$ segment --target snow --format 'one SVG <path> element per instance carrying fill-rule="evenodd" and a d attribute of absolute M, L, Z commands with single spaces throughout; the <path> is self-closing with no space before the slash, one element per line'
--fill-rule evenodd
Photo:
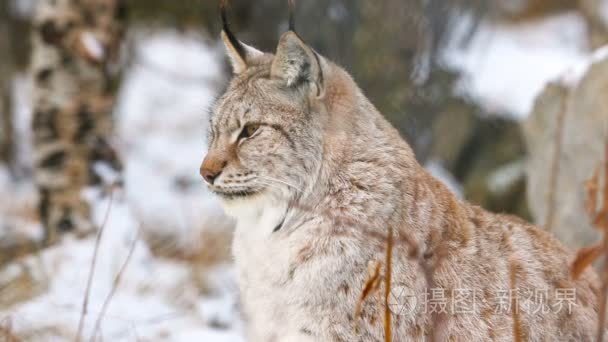
<path fill-rule="evenodd" d="M 595 63 L 608 58 L 608 45 L 600 48 L 593 52 L 590 57 L 580 61 L 573 65 L 562 74 L 560 79 L 561 83 L 571 88 L 576 87 L 580 81 L 585 75 L 588 71 L 589 67 Z"/>
<path fill-rule="evenodd" d="M 164 32 L 145 39 L 137 47 L 139 59 L 145 60 L 147 64 L 135 62 L 125 82 L 116 111 L 120 119 L 118 129 L 121 140 L 123 159 L 128 161 L 125 171 L 125 179 L 129 201 L 146 219 L 170 230 L 186 231 L 221 213 L 219 206 L 209 195 L 201 180 L 198 171 L 206 150 L 207 113 L 215 94 L 213 81 L 221 77 L 218 55 L 202 44 L 196 37 L 168 32 Z M 187 77 L 193 82 L 183 82 Z M 185 187 L 187 191 L 181 191 L 180 187 Z M 160 74 L 156 68 L 163 68 Z"/>
<path fill-rule="evenodd" d="M 221 337 L 225 341 L 240 341 L 239 332 L 209 328 L 208 321 L 213 317 L 205 317 L 216 308 L 206 305 L 210 299 L 199 298 L 198 291 L 191 283 L 188 268 L 176 263 L 155 258 L 141 241 L 136 246 L 133 257 L 127 267 L 116 295 L 112 300 L 103 321 L 102 336 L 111 341 L 133 341 L 135 335 L 146 340 L 157 340 L 164 335 L 169 340 L 181 340 L 173 337 L 186 331 L 193 334 Z M 14 317 L 13 330 L 18 333 L 52 328 L 60 332 L 57 337 L 63 340 L 72 340 L 80 317 L 93 248 L 92 239 L 82 240 L 66 240 L 60 245 L 45 251 L 41 257 L 47 272 L 52 275 L 48 292 L 5 314 Z M 112 207 L 111 219 L 105 229 L 90 295 L 89 309 L 83 334 L 86 340 L 91 336 L 103 303 L 112 287 L 113 279 L 126 257 L 134 237 L 133 227 L 137 225 L 130 218 L 127 206 L 119 204 Z M 232 302 L 220 299 L 214 305 L 229 308 Z M 186 303 L 193 303 L 191 308 Z M 236 319 L 230 315 L 229 320 Z M 100 203 L 99 209 L 104 206 Z"/>
<path fill-rule="evenodd" d="M 585 21 L 581 14 L 570 12 L 525 22 L 514 23 L 493 21 L 483 19 L 477 32 L 465 47 L 461 46 L 464 29 L 467 19 L 463 18 L 463 29 L 456 29 L 453 37 L 453 41 L 443 57 L 443 62 L 449 67 L 462 71 L 463 75 L 457 86 L 456 92 L 469 97 L 490 113 L 507 115 L 519 119 L 525 118 L 530 112 L 535 98 L 548 82 L 557 79 L 572 66 L 587 61 L 590 54 L 587 44 L 587 32 Z"/>
<path fill-rule="evenodd" d="M 115 113 L 118 136 L 114 142 L 125 165 L 124 175 L 125 188 L 112 190 L 88 189 L 82 194 L 92 202 L 92 215 L 96 224 L 101 226 L 107 216 L 100 242 L 82 337 L 89 340 L 119 271 L 134 245 L 133 252 L 101 323 L 100 336 L 106 341 L 243 341 L 235 273 L 230 259 L 200 262 L 187 258 L 213 246 L 212 234 L 231 234 L 232 225 L 200 180 L 198 169 L 206 148 L 207 113 L 222 77 L 219 49 L 209 46 L 196 34 L 162 31 L 151 33 L 135 33 L 138 56 L 126 73 Z M 0 321 L 11 320 L 14 334 L 35 340 L 56 341 L 73 341 L 77 332 L 95 245 L 95 235 L 79 239 L 67 234 L 60 243 L 12 264 L 0 274 L 0 292 L 4 281 L 26 273 L 43 290 L 34 297 L 9 308 L 0 308 Z M 0 235 L 9 234 L 9 227 L 16 226 L 19 233 L 41 240 L 41 227 L 35 216 L 36 196 L 34 186 L 26 181 L 15 182 L 4 168 L 0 168 L 0 190 L 11 195 L 0 198 Z M 31 165 L 26 125 L 31 119 L 28 94 L 29 80 L 22 78 L 18 82 L 18 114 L 19 150 L 26 166 Z M 148 242 L 149 236 L 162 236 L 184 257 L 159 256 Z M 94 166 L 107 184 L 116 183 L 119 178 L 107 165 L 99 164 Z M 31 218 L 22 213 L 27 210 Z"/>
<path fill-rule="evenodd" d="M 447 186 L 449 190 L 453 192 L 457 197 L 462 198 L 463 196 L 463 190 L 457 179 L 446 169 L 443 166 L 440 161 L 434 160 L 429 160 L 424 166 L 427 171 L 433 176 L 439 180 Z"/>

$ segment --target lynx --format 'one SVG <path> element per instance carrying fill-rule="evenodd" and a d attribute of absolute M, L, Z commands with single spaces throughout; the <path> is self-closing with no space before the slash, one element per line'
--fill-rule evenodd
<path fill-rule="evenodd" d="M 275 54 L 264 53 L 237 40 L 226 23 L 226 8 L 222 6 L 223 38 L 235 74 L 224 94 L 218 99 L 211 116 L 209 150 L 199 170 L 208 187 L 220 198 L 226 212 L 237 220 L 233 246 L 248 341 L 384 341 L 384 280 L 362 303 L 358 303 L 371 271 L 379 264 L 378 279 L 383 279 L 389 266 L 392 272 L 390 307 L 393 341 L 421 341 L 431 339 L 457 341 L 513 341 L 517 333 L 521 341 L 591 341 L 598 325 L 599 279 L 591 269 L 575 281 L 568 272 L 573 255 L 547 233 L 515 217 L 491 213 L 460 200 L 419 165 L 410 147 L 367 99 L 347 72 L 305 44 L 290 24 L 290 30 L 281 36 Z M 389 229 L 394 232 L 392 265 L 385 265 Z"/>

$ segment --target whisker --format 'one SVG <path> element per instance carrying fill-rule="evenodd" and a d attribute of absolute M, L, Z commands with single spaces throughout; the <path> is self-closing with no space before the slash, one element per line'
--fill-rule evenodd
<path fill-rule="evenodd" d="M 304 192 L 303 190 L 296 186 L 288 182 L 282 180 L 269 177 L 265 176 L 258 176 L 258 178 L 272 182 L 280 183 L 284 185 L 288 186 L 300 192 Z"/>
<path fill-rule="evenodd" d="M 256 179 L 257 183 L 261 185 L 269 186 L 277 190 L 282 191 L 285 189 L 279 186 L 275 183 L 274 183 L 267 181 L 263 181 L 263 179 Z"/>

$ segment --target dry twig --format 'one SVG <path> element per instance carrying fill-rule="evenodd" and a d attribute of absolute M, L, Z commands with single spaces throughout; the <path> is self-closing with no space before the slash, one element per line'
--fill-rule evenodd
<path fill-rule="evenodd" d="M 95 342 L 95 339 L 100 330 L 101 325 L 105 314 L 114 295 L 118 288 L 123 275 L 131 259 L 140 236 L 141 229 L 138 229 L 137 235 L 133 240 L 129 249 L 127 256 L 124 261 L 114 279 L 112 287 L 102 306 L 101 310 L 96 321 L 92 335 L 90 340 Z"/>
<path fill-rule="evenodd" d="M 602 291 L 600 295 L 600 308 L 597 341 L 602 342 L 605 329 L 607 292 L 608 290 L 608 141 L 605 148 L 604 172 L 605 170 L 604 184 L 603 205 L 594 222 L 594 223 L 598 229 L 603 229 L 603 241 L 604 261 L 603 270 L 601 275 L 602 283 Z M 597 219 L 602 218 L 604 219 Z"/>
<path fill-rule="evenodd" d="M 112 206 L 113 202 L 114 192 L 114 188 L 110 186 L 109 195 L 109 201 L 107 209 L 104 218 L 97 234 L 91 263 L 84 297 L 83 304 L 76 337 L 76 342 L 81 341 L 85 318 L 87 314 L 88 310 L 88 305 L 90 293 L 96 265 L 99 248 L 105 227 L 108 221 Z"/>
<path fill-rule="evenodd" d="M 380 280 L 380 264 L 377 260 L 373 266 L 370 265 L 370 273 L 368 279 L 367 279 L 362 292 L 356 306 L 355 314 L 355 318 L 357 319 L 361 318 L 362 311 L 363 305 L 366 299 L 379 288 Z"/>
<path fill-rule="evenodd" d="M 389 298 L 391 290 L 392 266 L 393 238 L 393 229 L 390 225 L 387 239 L 386 254 L 385 286 L 384 301 L 384 318 L 385 338 L 385 342 L 392 342 L 392 318 L 391 313 L 389 307 Z"/>
<path fill-rule="evenodd" d="M 588 247 L 584 247 L 578 250 L 575 260 L 571 267 L 571 274 L 574 279 L 578 279 L 583 272 L 604 253 L 604 247 L 602 242 L 598 244 L 593 246 Z"/>
<path fill-rule="evenodd" d="M 521 321 L 520 321 L 518 304 L 516 291 L 517 287 L 516 280 L 516 270 L 515 261 L 511 259 L 509 268 L 510 282 L 510 287 L 511 293 L 510 298 L 511 302 L 510 304 L 511 308 L 511 312 L 513 323 L 513 336 L 515 342 L 522 342 L 522 336 Z M 515 293 L 515 295 L 512 294 Z"/>

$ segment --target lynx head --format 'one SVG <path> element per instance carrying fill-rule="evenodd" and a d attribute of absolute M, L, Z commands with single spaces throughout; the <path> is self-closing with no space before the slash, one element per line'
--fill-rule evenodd
<path fill-rule="evenodd" d="M 225 93 L 219 98 L 211 114 L 209 150 L 202 164 L 200 172 L 209 188 L 221 198 L 225 205 L 253 201 L 265 196 L 290 200 L 300 195 L 310 186 L 318 172 L 323 151 L 323 122 L 325 118 L 323 69 L 329 67 L 327 63 L 302 41 L 292 28 L 281 36 L 275 54 L 264 53 L 237 40 L 226 23 L 225 6 L 222 7 L 223 30 L 221 34 L 233 69 L 233 77 Z"/>

